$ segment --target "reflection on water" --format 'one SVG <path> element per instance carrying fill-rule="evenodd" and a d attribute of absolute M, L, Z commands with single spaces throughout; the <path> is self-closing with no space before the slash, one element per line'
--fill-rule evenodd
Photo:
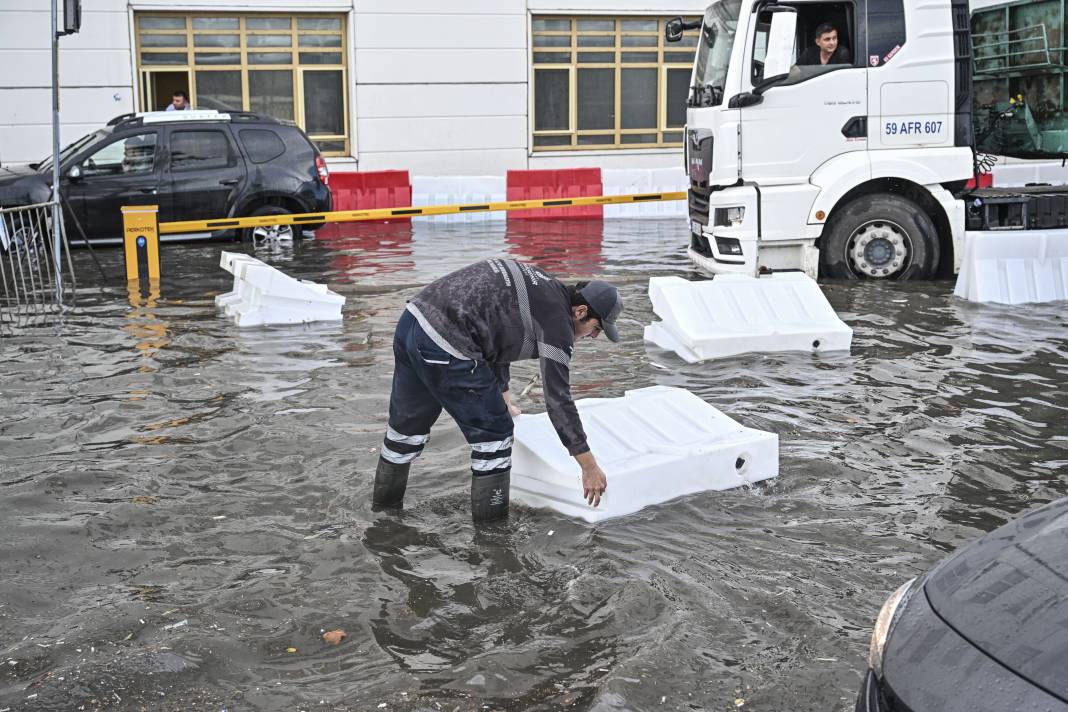
<path fill-rule="evenodd" d="M 823 291 L 855 333 L 852 354 L 754 354 L 693 366 L 641 341 L 641 326 L 654 319 L 645 291 L 650 275 L 693 275 L 685 258 L 686 225 L 676 220 L 359 224 L 323 229 L 314 241 L 260 247 L 257 256 L 297 277 L 321 281 L 348 297 L 343 324 L 239 330 L 213 310 L 214 295 L 230 290 L 230 276 L 218 267 L 219 250 L 248 247 L 164 245 L 160 293 L 136 294 L 100 280 L 86 253 L 78 253 L 81 300 L 60 330 L 1 340 L 0 406 L 4 540 L 0 552 L 0 709 L 273 709 L 538 710 L 731 709 L 851 710 L 873 617 L 888 592 L 964 542 L 1031 507 L 1065 494 L 1068 351 L 1064 304 L 1004 308 L 968 305 L 951 297 L 951 284 L 826 284 Z M 752 488 L 693 496 L 596 526 L 517 506 L 507 524 L 476 532 L 469 521 L 467 444 L 445 418 L 413 471 L 403 512 L 372 514 L 367 504 L 388 401 L 394 321 L 419 286 L 473 260 L 493 256 L 531 260 L 570 278 L 604 277 L 620 285 L 627 308 L 619 345 L 596 339 L 575 349 L 574 393 L 604 397 L 655 384 L 684 386 L 743 423 L 780 434 L 781 476 Z M 325 645 L 320 633 L 341 627 L 350 635 L 339 647 Z M 99 254 L 108 273 L 121 275 L 121 253 Z M 536 387 L 518 403 L 529 412 L 544 408 Z M 512 370 L 516 383 L 528 383 L 535 366 L 521 363 Z"/>

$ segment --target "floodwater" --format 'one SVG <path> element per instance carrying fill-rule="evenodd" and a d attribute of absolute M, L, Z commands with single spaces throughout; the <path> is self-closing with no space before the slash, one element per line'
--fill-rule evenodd
<path fill-rule="evenodd" d="M 213 297 L 231 286 L 218 261 L 220 249 L 251 250 L 242 245 L 164 245 L 162 295 L 147 299 L 126 295 L 118 250 L 96 250 L 105 278 L 84 249 L 75 255 L 81 285 L 77 308 L 60 327 L 0 341 L 0 709 L 21 710 L 850 710 L 861 678 L 872 621 L 887 594 L 954 548 L 1029 508 L 1066 494 L 1068 341 L 1065 304 L 1014 307 L 974 306 L 951 297 L 952 282 L 827 284 L 823 291 L 855 333 L 851 355 L 757 354 L 692 366 L 641 341 L 641 326 L 653 319 L 645 282 L 653 275 L 694 276 L 685 258 L 683 221 L 633 221 L 359 225 L 297 245 L 256 251 L 259 257 L 296 276 L 322 281 L 349 298 L 342 325 L 239 330 L 214 313 Z M 468 518 L 468 451 L 455 425 L 443 418 L 413 472 L 403 513 L 374 514 L 368 503 L 389 397 L 392 328 L 407 298 L 428 281 L 479 257 L 506 256 L 538 262 L 561 276 L 606 278 L 620 284 L 627 306 L 620 345 L 598 340 L 577 346 L 572 380 L 576 397 L 615 395 L 658 383 L 690 389 L 743 424 L 779 433 L 781 475 L 752 488 L 691 496 L 595 526 L 515 505 L 509 522 L 477 532 Z M 543 409 L 536 387 L 518 403 L 530 413 Z M 523 385 L 535 371 L 532 363 L 513 368 L 513 383 Z M 321 641 L 323 630 L 349 633 L 337 648 Z"/>

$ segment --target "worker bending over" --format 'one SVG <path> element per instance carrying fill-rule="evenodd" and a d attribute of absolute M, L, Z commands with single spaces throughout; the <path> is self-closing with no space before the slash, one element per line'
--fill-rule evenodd
<path fill-rule="evenodd" d="M 443 408 L 455 419 L 472 449 L 472 516 L 477 523 L 507 517 L 514 416 L 520 413 L 509 394 L 510 363 L 527 359 L 538 359 L 549 417 L 564 447 L 581 464 L 583 496 L 595 507 L 606 489 L 606 478 L 589 449 L 570 389 L 570 361 L 575 340 L 585 337 L 595 338 L 602 330 L 613 343 L 619 340 L 615 324 L 623 303 L 615 287 L 601 280 L 565 285 L 536 266 L 507 259 L 490 259 L 465 267 L 430 284 L 410 300 L 397 325 L 393 343 L 395 363 L 387 429 L 376 472 L 373 496 L 374 509 L 398 507 L 402 504 L 411 462 L 421 453 Z"/>

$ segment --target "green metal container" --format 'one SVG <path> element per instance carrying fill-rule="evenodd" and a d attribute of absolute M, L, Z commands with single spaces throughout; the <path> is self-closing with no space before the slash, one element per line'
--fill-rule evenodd
<path fill-rule="evenodd" d="M 1066 112 L 1068 57 L 1065 46 L 1065 0 L 1017 0 L 1012 2 L 976 10 L 971 19 L 974 63 L 975 125 L 978 148 L 987 153 L 1024 157 L 1061 157 L 1068 149 L 1068 118 Z"/>

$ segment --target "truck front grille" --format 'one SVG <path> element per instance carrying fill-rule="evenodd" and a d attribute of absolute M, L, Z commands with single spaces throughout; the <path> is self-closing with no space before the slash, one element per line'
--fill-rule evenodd
<path fill-rule="evenodd" d="M 709 224 L 709 210 L 710 190 L 707 186 L 707 182 L 703 188 L 696 182 L 691 180 L 688 196 L 689 214 L 692 221 L 705 225 Z"/>

